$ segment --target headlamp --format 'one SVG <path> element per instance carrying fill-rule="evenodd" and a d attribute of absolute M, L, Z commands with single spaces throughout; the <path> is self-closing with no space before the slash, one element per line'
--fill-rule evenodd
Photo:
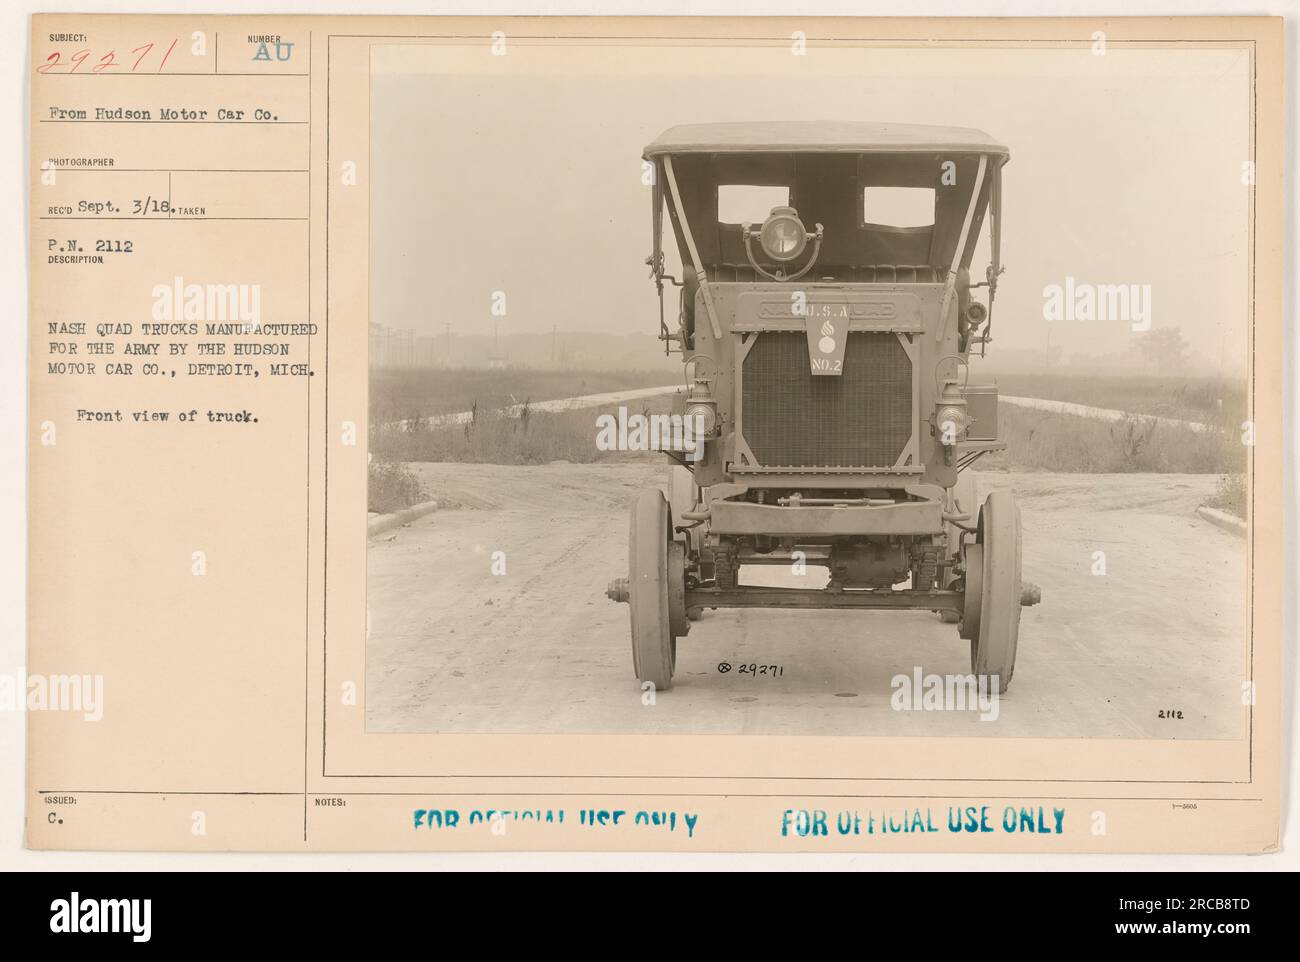
<path fill-rule="evenodd" d="M 963 439 L 969 426 L 967 413 L 962 407 L 947 405 L 938 409 L 935 416 L 935 423 L 942 443 L 947 444 L 956 442 Z"/>
<path fill-rule="evenodd" d="M 807 234 L 794 209 L 790 207 L 775 207 L 759 230 L 759 239 L 764 252 L 775 261 L 784 262 L 797 258 L 803 251 L 807 243 Z"/>
<path fill-rule="evenodd" d="M 717 426 L 717 415 L 715 402 L 710 401 L 693 401 L 688 403 L 685 408 L 684 414 L 686 421 L 694 435 L 698 437 L 707 437 L 712 435 Z"/>

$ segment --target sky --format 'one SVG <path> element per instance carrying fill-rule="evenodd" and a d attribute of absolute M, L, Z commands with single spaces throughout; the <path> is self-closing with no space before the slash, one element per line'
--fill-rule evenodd
<path fill-rule="evenodd" d="M 978 127 L 1010 147 L 1011 159 L 1004 172 L 1003 275 L 995 311 L 995 344 L 1004 350 L 1131 356 L 1138 336 L 1128 320 L 1044 320 L 1045 287 L 1067 283 L 1149 285 L 1152 328 L 1180 327 L 1200 367 L 1236 376 L 1245 371 L 1249 298 L 1248 191 L 1241 178 L 1249 153 L 1250 64 L 1246 51 L 1227 49 L 1110 50 L 1098 57 L 1088 49 L 816 48 L 796 57 L 785 46 L 512 45 L 501 58 L 473 46 L 378 45 L 371 53 L 371 321 L 424 334 L 514 332 L 572 331 L 655 332 L 659 307 L 643 261 L 650 249 L 650 197 L 641 175 L 641 149 L 669 125 L 696 122 L 793 119 L 869 120 Z M 505 316 L 491 313 L 496 291 L 505 292 Z M 972 267 L 980 274 L 988 256 L 983 244 Z"/>

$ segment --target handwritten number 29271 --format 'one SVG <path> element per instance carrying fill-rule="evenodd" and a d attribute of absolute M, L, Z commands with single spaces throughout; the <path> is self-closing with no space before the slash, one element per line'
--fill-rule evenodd
<path fill-rule="evenodd" d="M 129 50 L 130 56 L 119 62 L 116 49 L 102 53 L 90 67 L 92 74 L 129 66 L 129 72 L 138 72 L 146 62 L 156 49 L 160 49 L 156 43 L 151 41 Z M 45 62 L 36 67 L 37 73 L 76 73 L 92 58 L 93 52 L 87 48 L 75 52 L 65 60 L 61 52 L 55 51 L 48 55 Z M 176 37 L 161 54 L 154 72 L 162 72 L 178 41 Z"/>

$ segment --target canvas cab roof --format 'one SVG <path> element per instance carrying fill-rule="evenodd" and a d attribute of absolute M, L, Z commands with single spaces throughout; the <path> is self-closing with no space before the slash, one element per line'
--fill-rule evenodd
<path fill-rule="evenodd" d="M 982 131 L 972 128 L 868 122 L 812 121 L 764 121 L 678 125 L 670 128 L 644 149 L 644 158 L 648 160 L 665 155 L 693 153 L 770 152 L 923 153 L 939 152 L 982 153 L 1007 159 L 1010 150 Z"/>

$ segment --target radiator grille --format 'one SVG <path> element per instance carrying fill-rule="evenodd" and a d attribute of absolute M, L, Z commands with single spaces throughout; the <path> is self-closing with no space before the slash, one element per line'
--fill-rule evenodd
<path fill-rule="evenodd" d="M 890 333 L 851 333 L 846 344 L 843 373 L 837 376 L 812 376 L 805 333 L 766 332 L 758 334 L 743 363 L 741 390 L 742 433 L 760 467 L 893 467 L 902 455 L 913 431 L 912 364 L 897 335 Z"/>

